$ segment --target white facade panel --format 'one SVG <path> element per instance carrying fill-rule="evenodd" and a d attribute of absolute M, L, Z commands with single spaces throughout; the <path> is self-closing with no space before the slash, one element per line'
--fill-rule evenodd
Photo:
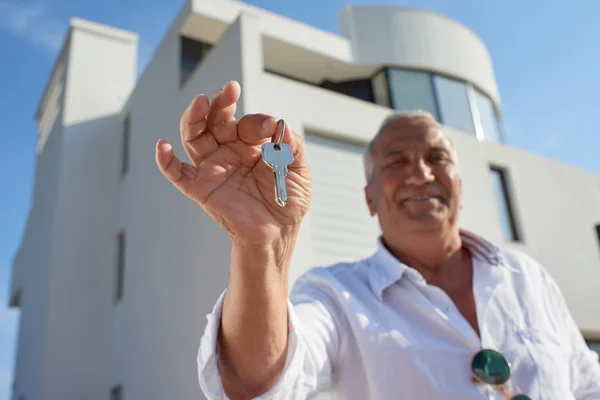
<path fill-rule="evenodd" d="M 137 41 L 136 37 L 117 38 L 99 34 L 88 29 L 78 28 L 72 31 L 70 42 L 70 54 L 67 75 L 67 94 L 65 98 L 65 108 L 64 121 L 65 125 L 71 125 L 115 114 L 120 111 L 134 86 L 137 63 Z M 99 75 L 91 75 L 95 71 L 99 71 Z M 85 26 L 79 21 L 79 26 Z"/>
<path fill-rule="evenodd" d="M 100 32 L 87 29 L 87 24 L 76 20 L 70 34 L 68 66 L 65 90 L 63 126 L 54 236 L 50 280 L 45 354 L 47 358 L 44 376 L 44 398 L 51 399 L 86 398 L 92 400 L 105 398 L 109 342 L 108 331 L 113 292 L 114 238 L 112 230 L 116 216 L 116 197 L 120 163 L 121 129 L 118 116 L 135 80 L 137 42 L 129 37 L 123 38 L 108 35 L 110 28 L 106 27 Z"/>
<path fill-rule="evenodd" d="M 13 262 L 13 281 L 11 291 L 12 297 L 18 294 L 20 311 L 19 330 L 14 369 L 15 392 L 25 394 L 27 398 L 40 399 L 44 390 L 44 377 L 47 367 L 45 351 L 47 345 L 48 329 L 48 322 L 50 314 L 50 284 L 52 276 L 54 238 L 57 224 L 56 212 L 59 182 L 59 169 L 62 152 L 62 123 L 56 123 L 50 132 L 42 151 L 38 154 L 31 210 L 20 248 Z"/>
<path fill-rule="evenodd" d="M 312 264 L 316 266 L 324 266 L 344 261 L 352 262 L 370 256 L 376 249 L 375 238 L 381 233 L 376 218 L 370 216 L 364 194 L 365 181 L 362 158 L 365 146 L 306 133 L 305 141 L 307 158 L 311 169 L 313 189 L 313 202 L 311 206 L 311 214 L 313 258 Z"/>
<path fill-rule="evenodd" d="M 226 233 L 203 212 L 201 208 L 176 190 L 160 173 L 154 159 L 156 142 L 160 137 L 172 143 L 178 156 L 187 161 L 179 136 L 179 122 L 182 112 L 198 93 L 212 94 L 232 79 L 239 80 L 243 89 L 243 96 L 238 105 L 238 116 L 260 98 L 249 97 L 253 74 L 260 71 L 260 55 L 250 51 L 261 44 L 255 22 L 251 16 L 241 16 L 225 33 L 218 44 L 200 64 L 181 88 L 179 78 L 179 20 L 169 31 L 126 105 L 124 113 L 131 115 L 131 169 L 119 183 L 118 204 L 118 218 L 113 229 L 113 238 L 121 229 L 126 232 L 125 296 L 113 308 L 110 330 L 111 356 L 109 367 L 110 379 L 105 395 L 110 385 L 122 384 L 126 399 L 203 399 L 197 379 L 196 356 L 202 331 L 206 322 L 205 315 L 225 287 L 228 279 L 230 240 Z"/>

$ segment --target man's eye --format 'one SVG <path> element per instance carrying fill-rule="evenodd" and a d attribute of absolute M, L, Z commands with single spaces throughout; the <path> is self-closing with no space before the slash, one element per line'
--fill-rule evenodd
<path fill-rule="evenodd" d="M 445 162 L 447 159 L 446 155 L 442 154 L 434 154 L 429 157 L 430 162 L 434 162 L 438 163 L 441 162 Z"/>
<path fill-rule="evenodd" d="M 395 159 L 391 160 L 386 164 L 388 167 L 392 167 L 406 165 L 408 162 L 408 160 L 404 158 L 400 158 L 402 159 Z"/>

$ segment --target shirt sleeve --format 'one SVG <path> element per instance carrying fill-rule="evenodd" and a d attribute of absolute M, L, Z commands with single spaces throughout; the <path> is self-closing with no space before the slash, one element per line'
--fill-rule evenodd
<path fill-rule="evenodd" d="M 570 378 L 571 384 L 571 390 L 577 400 L 591 400 L 600 399 L 600 363 L 598 354 L 589 348 L 582 334 L 568 308 L 564 297 L 557 283 L 546 273 L 546 282 L 549 292 L 549 299 L 564 330 L 564 334 L 571 349 L 571 374 Z"/>
<path fill-rule="evenodd" d="M 283 373 L 277 383 L 267 392 L 256 398 L 262 400 L 274 400 L 307 399 L 330 388 L 332 384 L 333 369 L 340 352 L 340 320 L 330 296 L 315 284 L 301 278 L 296 283 L 288 301 L 288 319 L 289 327 L 287 357 Z M 207 315 L 207 324 L 199 346 L 197 358 L 198 376 L 201 389 L 209 400 L 228 399 L 223 390 L 218 368 L 218 346 L 217 337 L 220 324 L 222 307 L 225 290 L 217 301 L 211 313 Z"/>

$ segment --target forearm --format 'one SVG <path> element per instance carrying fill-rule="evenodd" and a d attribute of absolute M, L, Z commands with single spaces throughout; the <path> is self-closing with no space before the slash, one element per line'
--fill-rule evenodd
<path fill-rule="evenodd" d="M 297 230 L 290 234 L 286 234 L 279 240 L 267 246 L 247 246 L 234 242 L 232 247 L 230 277 L 227 291 L 224 300 L 219 338 L 220 356 L 219 368 L 225 392 L 234 398 L 260 395 L 274 385 L 283 370 L 286 361 L 288 328 L 287 302 L 288 290 L 288 270 L 297 235 Z"/>

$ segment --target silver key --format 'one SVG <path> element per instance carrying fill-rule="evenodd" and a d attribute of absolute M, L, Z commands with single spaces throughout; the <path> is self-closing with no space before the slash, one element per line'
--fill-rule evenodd
<path fill-rule="evenodd" d="M 287 199 L 287 192 L 285 178 L 288 170 L 287 166 L 293 162 L 293 155 L 290 147 L 287 143 L 282 143 L 285 129 L 285 122 L 280 119 L 280 134 L 277 142 L 264 143 L 261 148 L 263 161 L 273 169 L 274 173 L 275 200 L 278 205 L 282 207 L 285 207 Z"/>

